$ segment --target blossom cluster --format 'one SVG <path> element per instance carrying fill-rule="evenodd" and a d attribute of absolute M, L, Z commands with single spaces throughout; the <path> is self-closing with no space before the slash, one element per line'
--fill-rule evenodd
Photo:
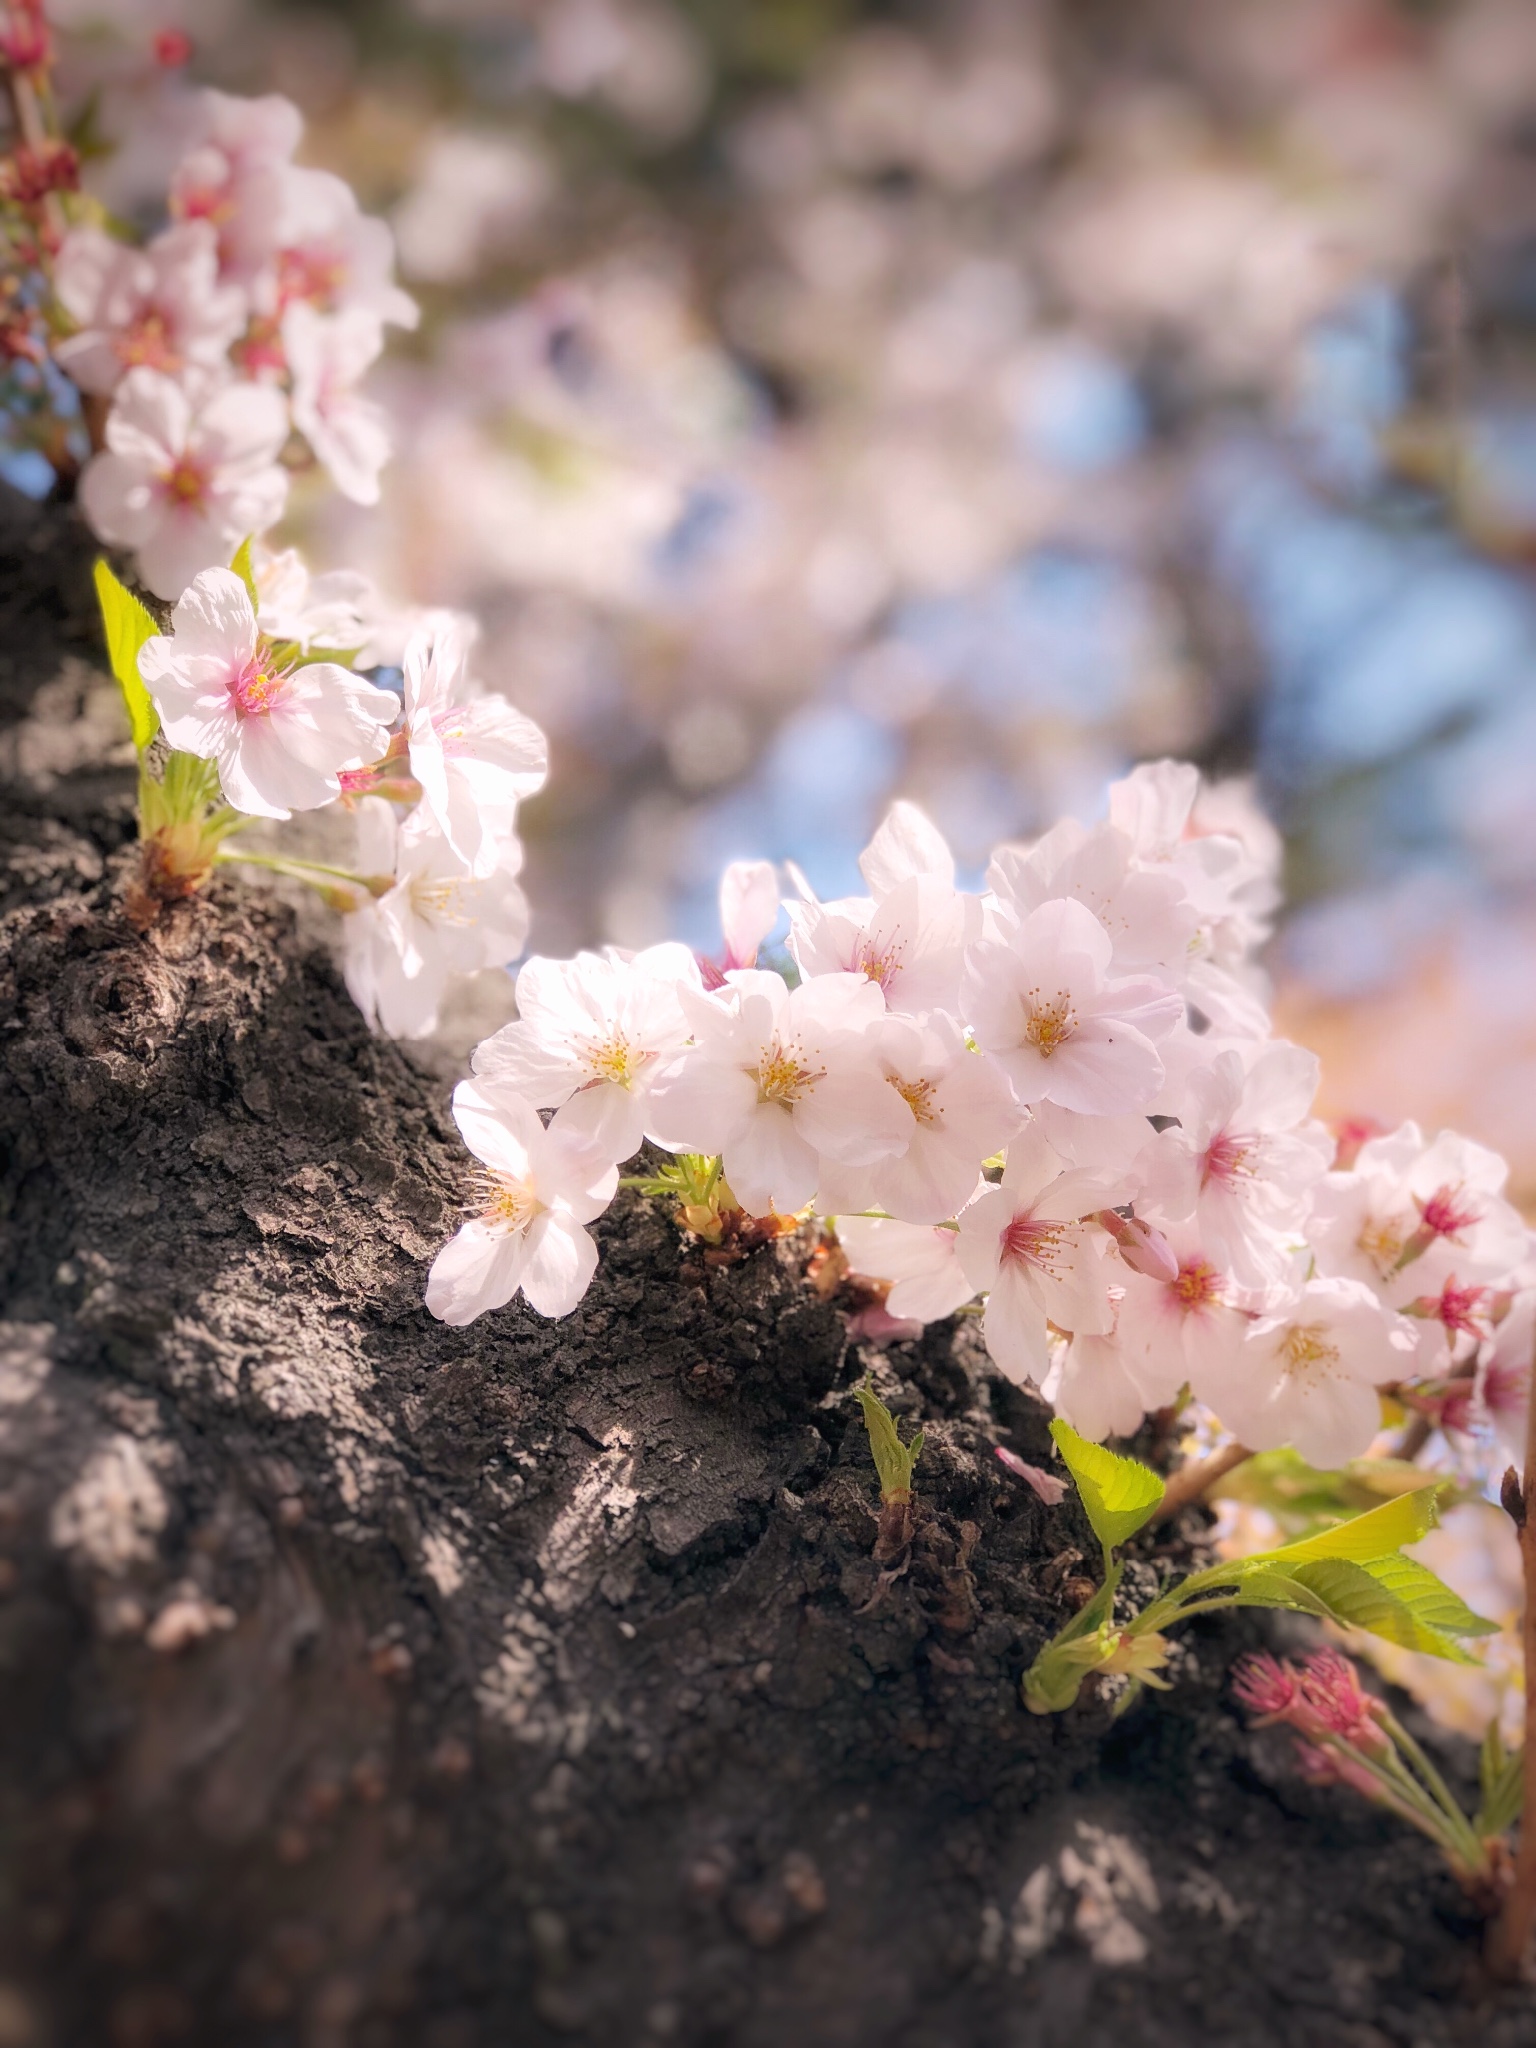
<path fill-rule="evenodd" d="M 1006 1376 L 1039 1387 L 1082 1435 L 1125 1434 L 1187 1389 L 1253 1450 L 1289 1445 L 1329 1468 L 1366 1451 L 1380 1426 L 1380 1389 L 1477 1404 L 1492 1375 L 1526 1370 L 1536 1268 L 1498 1156 L 1454 1133 L 1332 1134 L 1312 1113 L 1320 1073 L 1314 1055 L 1273 1035 L 1255 957 L 1277 902 L 1278 841 L 1239 787 L 1204 788 L 1194 767 L 1148 763 L 1111 787 L 1107 819 L 1091 829 L 1067 819 L 1034 844 L 998 847 L 979 893 L 959 889 L 950 849 L 920 809 L 898 802 L 861 856 L 867 895 L 821 903 L 800 883 L 789 896 L 786 972 L 757 961 L 780 916 L 780 881 L 767 862 L 733 865 L 721 886 L 725 957 L 702 962 L 677 945 L 528 961 L 517 978 L 519 1016 L 478 1047 L 454 1103 L 461 1131 L 484 1170 L 474 1213 L 434 1264 L 426 1299 L 436 1315 L 461 1324 L 523 1292 L 545 1314 L 568 1313 L 591 1282 L 598 1255 L 588 1228 L 642 1144 L 719 1162 L 716 1197 L 751 1216 L 818 1215 L 831 1221 L 851 1269 L 884 1289 L 883 1327 L 897 1335 L 980 1302 L 986 1347 Z"/>
<path fill-rule="evenodd" d="M 98 447 L 79 480 L 80 505 L 99 538 L 134 552 L 141 581 L 161 599 L 177 599 L 200 571 L 226 564 L 242 541 L 271 527 L 282 514 L 290 486 L 285 451 L 296 434 L 346 497 L 372 505 L 391 444 L 382 410 L 357 389 L 383 348 L 386 325 L 415 326 L 417 307 L 392 281 L 393 242 L 387 225 L 364 215 L 350 186 L 332 173 L 292 162 L 303 128 L 297 108 L 281 95 L 246 100 L 210 90 L 201 95 L 199 132 L 170 180 L 168 225 L 142 247 L 130 246 L 93 218 L 77 219 L 62 233 L 50 264 L 57 326 L 52 358 L 99 411 Z"/>

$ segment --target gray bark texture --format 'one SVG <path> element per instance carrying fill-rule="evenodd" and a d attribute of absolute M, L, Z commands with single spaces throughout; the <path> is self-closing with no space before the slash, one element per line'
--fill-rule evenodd
<path fill-rule="evenodd" d="M 1041 1721 L 1021 1708 L 1019 1674 L 1080 1597 L 1092 1545 L 1073 1502 L 1049 1510 L 996 1463 L 998 1441 L 1046 1463 L 1045 1411 L 995 1376 L 966 1320 L 882 1356 L 850 1346 L 842 1302 L 815 1286 L 809 1236 L 707 1257 L 659 1206 L 625 1196 L 598 1226 L 603 1266 L 579 1312 L 551 1325 L 519 1305 L 455 1332 L 425 1314 L 422 1279 L 465 1194 L 442 1072 L 370 1034 L 282 895 L 225 879 L 141 937 L 120 909 L 132 855 L 132 767 L 98 649 L 86 544 L 70 511 L 5 500 L 0 528 L 0 2048 L 501 2048 L 566 2041 L 760 2048 L 1188 2048 L 1191 2043 L 1360 2048 L 1536 2043 L 1536 2001 L 1483 1983 L 1473 1920 L 1426 1844 L 1356 1800 L 1301 1787 L 1275 1739 L 1249 1735 L 1225 1701 L 1226 1668 L 1260 1624 L 1191 1630 L 1173 1691 L 1112 1726 L 1101 1703 Z M 875 1564 L 875 1479 L 851 1386 L 871 1366 L 891 1407 L 925 1427 L 912 1548 L 899 1572 Z M 1198 1514 L 1132 1567 L 1144 1588 L 1197 1537 Z"/>

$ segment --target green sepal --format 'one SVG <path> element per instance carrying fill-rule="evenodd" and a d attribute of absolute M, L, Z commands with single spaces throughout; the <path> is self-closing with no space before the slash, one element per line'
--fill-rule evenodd
<path fill-rule="evenodd" d="M 1075 1483 L 1087 1517 L 1106 1552 L 1127 1541 L 1149 1520 L 1164 1496 L 1164 1481 L 1148 1467 L 1086 1440 L 1059 1417 L 1051 1422 L 1050 1433 Z"/>
<path fill-rule="evenodd" d="M 138 658 L 143 646 L 161 630 L 156 620 L 139 599 L 115 575 L 104 558 L 95 563 L 94 579 L 102 616 L 109 663 L 123 695 L 136 751 L 142 756 L 159 728 L 158 712 L 139 673 Z"/>
<path fill-rule="evenodd" d="M 230 564 L 232 570 L 245 585 L 253 610 L 259 611 L 259 595 L 254 574 L 251 538 L 246 538 L 239 546 Z"/>

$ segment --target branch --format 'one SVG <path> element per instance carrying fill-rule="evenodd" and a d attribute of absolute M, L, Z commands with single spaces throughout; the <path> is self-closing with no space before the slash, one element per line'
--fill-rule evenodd
<path fill-rule="evenodd" d="M 1519 1536 L 1525 1594 L 1522 1633 L 1525 1679 L 1525 1725 L 1523 1759 L 1523 1801 L 1519 1844 L 1512 1883 L 1486 1942 L 1485 1959 L 1493 1976 L 1511 1982 L 1520 1980 L 1536 1907 L 1536 1369 L 1534 1365 L 1528 1411 Z"/>
<path fill-rule="evenodd" d="M 1173 1519 L 1186 1507 L 1200 1500 L 1222 1478 L 1254 1454 L 1248 1448 L 1236 1440 L 1201 1460 L 1187 1463 L 1169 1479 L 1161 1502 L 1151 1518 L 1153 1524 Z"/>

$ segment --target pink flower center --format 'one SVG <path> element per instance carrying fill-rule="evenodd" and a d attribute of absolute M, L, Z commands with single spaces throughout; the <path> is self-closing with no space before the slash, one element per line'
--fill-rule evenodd
<path fill-rule="evenodd" d="M 254 656 L 228 682 L 228 693 L 238 719 L 267 715 L 280 694 L 286 678 L 283 674 L 268 667 L 259 656 Z"/>
<path fill-rule="evenodd" d="M 1178 1278 L 1171 1283 L 1171 1290 L 1186 1313 L 1205 1308 L 1220 1302 L 1225 1278 L 1201 1258 L 1181 1263 Z"/>
<path fill-rule="evenodd" d="M 1025 1213 L 1014 1217 L 1001 1234 L 1001 1253 L 1004 1261 L 1015 1261 L 1054 1274 L 1058 1269 L 1062 1254 L 1062 1241 L 1068 1228 L 1064 1222 L 1039 1220 Z"/>
<path fill-rule="evenodd" d="M 255 379 L 268 372 L 281 373 L 286 372 L 287 364 L 278 323 L 273 319 L 262 317 L 252 320 L 245 335 L 231 349 L 232 357 L 247 375 Z"/>
<path fill-rule="evenodd" d="M 335 253 L 322 247 L 312 248 L 295 247 L 280 251 L 277 258 L 277 275 L 280 301 L 284 306 L 298 300 L 308 301 L 324 312 L 332 310 L 347 276 L 347 265 Z"/>
<path fill-rule="evenodd" d="M 187 187 L 178 192 L 172 204 L 172 211 L 178 218 L 206 220 L 219 229 L 228 224 L 237 212 L 237 199 L 232 178 L 227 178 L 222 182 Z"/>
<path fill-rule="evenodd" d="M 1215 1183 L 1228 1185 L 1241 1178 L 1252 1176 L 1252 1168 L 1247 1164 L 1255 1147 L 1251 1139 L 1224 1130 L 1211 1142 L 1202 1158 L 1202 1187 Z"/>
<path fill-rule="evenodd" d="M 1479 1285 L 1457 1287 L 1453 1275 L 1443 1287 L 1437 1307 L 1438 1318 L 1449 1332 L 1463 1333 L 1480 1339 L 1485 1333 L 1484 1325 L 1486 1318 L 1484 1304 L 1491 1290 Z"/>
<path fill-rule="evenodd" d="M 190 454 L 184 453 L 177 457 L 169 469 L 160 474 L 159 484 L 162 495 L 175 505 L 189 509 L 201 506 L 207 495 L 209 480 L 207 472 Z"/>
<path fill-rule="evenodd" d="M 1427 1200 L 1419 1203 L 1424 1229 L 1436 1237 L 1453 1238 L 1480 1220 L 1482 1211 L 1476 1204 L 1468 1200 L 1460 1184 L 1453 1186 L 1442 1186 Z"/>
<path fill-rule="evenodd" d="M 175 347 L 170 327 L 165 315 L 157 309 L 150 308 L 114 338 L 114 351 L 125 368 L 146 367 L 172 373 L 181 367 L 181 358 Z"/>

